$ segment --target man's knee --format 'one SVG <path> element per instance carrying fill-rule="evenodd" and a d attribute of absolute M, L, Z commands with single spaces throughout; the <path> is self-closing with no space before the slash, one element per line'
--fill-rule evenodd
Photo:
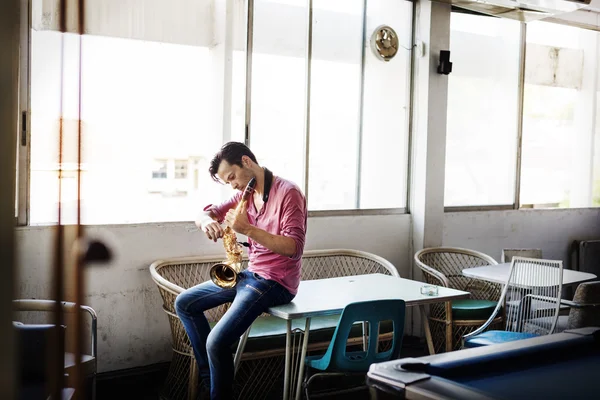
<path fill-rule="evenodd" d="M 189 299 L 186 292 L 184 291 L 177 296 L 174 304 L 177 315 L 181 315 L 183 313 L 187 313 L 188 311 L 188 307 Z"/>
<path fill-rule="evenodd" d="M 227 343 L 225 343 L 225 339 L 223 334 L 218 332 L 217 330 L 213 329 L 209 334 L 207 338 L 206 345 L 207 354 L 212 355 L 218 356 L 222 350 L 229 347 Z"/>

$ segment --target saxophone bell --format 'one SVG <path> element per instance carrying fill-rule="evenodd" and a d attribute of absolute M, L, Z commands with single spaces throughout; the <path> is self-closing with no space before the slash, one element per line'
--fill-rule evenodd
<path fill-rule="evenodd" d="M 237 275 L 241 272 L 242 268 L 241 263 L 234 263 L 230 264 L 226 261 L 221 262 L 213 265 L 210 270 L 210 277 L 213 282 L 218 286 L 222 288 L 230 288 L 234 287 L 237 283 Z"/>

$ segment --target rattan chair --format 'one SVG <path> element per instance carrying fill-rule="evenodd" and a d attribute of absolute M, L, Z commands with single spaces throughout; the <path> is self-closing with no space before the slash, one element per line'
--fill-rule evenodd
<path fill-rule="evenodd" d="M 471 292 L 470 299 L 434 304 L 430 306 L 429 320 L 433 344 L 435 353 L 460 349 L 462 345 L 462 337 L 485 323 L 494 310 L 501 293 L 501 285 L 466 277 L 462 273 L 462 269 L 488 265 L 497 265 L 496 261 L 488 255 L 472 250 L 451 247 L 424 248 L 415 254 L 414 259 L 417 266 L 422 270 L 427 283 Z M 500 328 L 503 322 L 502 315 L 493 320 L 492 328 Z"/>
<path fill-rule="evenodd" d="M 178 294 L 188 288 L 210 279 L 209 270 L 214 263 L 221 261 L 220 257 L 210 256 L 201 256 L 158 260 L 150 266 L 151 277 L 157 285 L 163 300 L 163 309 L 168 316 L 171 329 L 173 354 L 168 375 L 161 394 L 161 398 L 172 399 L 196 399 L 198 392 L 198 383 L 196 363 L 188 337 L 182 324 L 175 312 L 174 303 Z M 376 255 L 356 250 L 336 249 L 326 250 L 305 251 L 302 258 L 302 279 L 307 280 L 375 273 L 380 273 L 399 277 L 399 273 L 390 262 Z M 243 399 L 264 398 L 282 380 L 285 351 L 284 347 L 278 348 L 274 345 L 263 350 L 254 352 L 245 352 L 236 371 L 235 391 L 238 397 Z M 210 323 L 216 323 L 226 311 L 229 303 L 209 310 L 205 314 Z M 309 344 L 309 351 L 326 349 L 330 342 Z M 274 318 L 263 313 L 264 320 Z M 359 337 L 356 342 L 362 342 L 363 338 Z M 244 260 L 244 269 L 248 261 Z"/>
<path fill-rule="evenodd" d="M 501 263 L 510 263 L 513 257 L 515 256 L 540 259 L 542 258 L 542 250 L 540 249 L 511 248 L 509 249 L 502 249 Z"/>

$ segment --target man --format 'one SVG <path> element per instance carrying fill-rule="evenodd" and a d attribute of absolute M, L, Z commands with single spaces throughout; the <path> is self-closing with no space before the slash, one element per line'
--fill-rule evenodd
<path fill-rule="evenodd" d="M 269 170 L 260 166 L 251 150 L 242 143 L 230 142 L 225 144 L 212 160 L 209 171 L 215 181 L 227 184 L 238 191 L 233 197 L 219 205 L 207 205 L 196 223 L 209 239 L 216 241 L 223 236 L 222 221 L 238 233 L 247 236 L 250 247 L 248 251 L 249 261 L 247 269 L 239 274 L 237 284 L 232 288 L 224 289 L 208 281 L 186 290 L 177 297 L 175 307 L 191 341 L 202 381 L 210 376 L 211 399 L 227 399 L 232 397 L 234 370 L 231 347 L 250 326 L 256 318 L 270 307 L 290 302 L 296 294 L 299 284 L 307 221 L 306 199 L 299 188 L 293 183 L 272 174 Z M 231 301 L 231 306 L 211 331 L 203 311 Z M 255 191 L 245 204 L 236 212 L 242 193 L 252 178 L 256 179 Z"/>

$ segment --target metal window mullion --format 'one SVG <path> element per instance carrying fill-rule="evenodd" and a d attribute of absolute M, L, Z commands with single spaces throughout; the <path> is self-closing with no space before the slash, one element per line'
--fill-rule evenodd
<path fill-rule="evenodd" d="M 309 159 L 310 155 L 310 134 L 311 112 L 311 89 L 312 67 L 312 39 L 313 17 L 313 0 L 308 0 L 307 21 L 306 52 L 305 63 L 306 61 L 305 76 L 305 115 L 304 138 L 304 148 L 305 152 L 304 157 L 304 193 L 308 204 L 309 192 L 309 177 L 310 163 Z"/>
<path fill-rule="evenodd" d="M 517 146 L 515 172 L 515 188 L 513 209 L 520 209 L 521 170 L 522 168 L 522 150 L 523 128 L 524 100 L 525 75 L 526 61 L 526 36 L 527 28 L 526 23 L 522 22 L 520 30 L 519 59 L 518 93 L 517 110 Z"/>
<path fill-rule="evenodd" d="M 407 213 L 411 213 L 411 198 L 412 190 L 411 179 L 413 171 L 413 133 L 414 123 L 413 125 L 414 112 L 413 107 L 415 99 L 416 81 L 416 65 L 418 61 L 418 57 L 414 55 L 417 50 L 417 8 L 415 2 L 412 5 L 412 18 L 411 41 L 412 45 L 411 49 L 409 66 L 410 70 L 409 83 L 408 104 L 409 106 L 407 126 L 407 132 L 408 136 L 407 141 L 407 161 L 406 184 L 406 196 L 405 207 Z M 410 268 L 410 278 L 412 278 L 413 268 Z M 447 113 L 447 108 L 445 112 Z"/>
<path fill-rule="evenodd" d="M 17 142 L 17 185 L 16 189 L 17 197 L 17 224 L 23 226 L 29 224 L 29 200 L 30 160 L 30 128 L 31 124 L 30 109 L 30 93 L 31 25 L 31 0 L 21 0 L 20 46 L 19 77 L 19 108 L 20 112 L 19 125 L 19 138 Z"/>
<path fill-rule="evenodd" d="M 248 0 L 247 5 L 246 41 L 246 72 L 245 111 L 245 135 L 244 140 L 246 145 L 250 147 L 251 129 L 251 109 L 252 87 L 252 66 L 253 44 L 253 24 L 254 0 Z"/>
<path fill-rule="evenodd" d="M 367 0 L 363 0 L 362 29 L 362 42 L 360 72 L 359 104 L 359 112 L 357 146 L 356 188 L 355 195 L 355 208 L 360 210 L 361 206 L 360 200 L 362 179 L 361 180 L 362 168 L 362 154 L 364 107 L 364 97 L 365 75 L 366 62 L 367 28 Z"/>

